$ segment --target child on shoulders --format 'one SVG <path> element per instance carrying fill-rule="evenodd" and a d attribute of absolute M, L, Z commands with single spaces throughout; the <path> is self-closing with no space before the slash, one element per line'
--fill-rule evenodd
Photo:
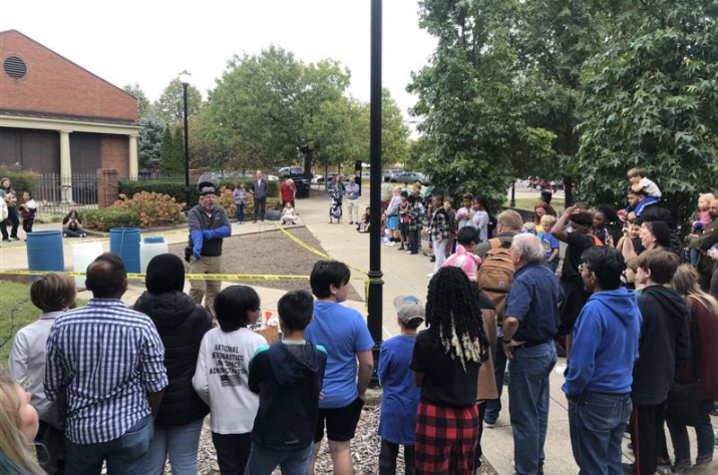
<path fill-rule="evenodd" d="M 548 266 L 555 274 L 560 260 L 559 251 L 560 253 L 560 244 L 558 239 L 556 238 L 549 232 L 557 222 L 557 217 L 548 214 L 541 217 L 540 222 L 542 230 L 538 236 L 541 241 Z"/>

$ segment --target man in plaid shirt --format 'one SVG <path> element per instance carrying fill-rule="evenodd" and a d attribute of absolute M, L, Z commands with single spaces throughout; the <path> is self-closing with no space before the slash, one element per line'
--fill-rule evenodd
<path fill-rule="evenodd" d="M 435 261 L 434 271 L 426 275 L 432 277 L 439 270 L 446 259 L 446 248 L 449 235 L 449 231 L 448 220 L 446 212 L 442 206 L 444 198 L 440 195 L 432 195 L 432 208 L 433 212 L 430 221 L 428 229 L 424 231 L 424 234 L 428 233 L 430 235 Z"/>
<path fill-rule="evenodd" d="M 48 338 L 44 388 L 47 398 L 51 401 L 66 399 L 67 414 L 65 419 L 66 449 L 66 473 L 87 475 L 100 474 L 105 460 L 109 475 L 135 475 L 143 472 L 144 461 L 153 433 L 153 414 L 157 412 L 168 381 L 163 363 L 164 347 L 154 325 L 148 316 L 127 308 L 120 299 L 127 289 L 127 273 L 124 265 L 117 255 L 106 253 L 97 258 L 87 269 L 86 286 L 94 295 L 86 307 L 66 312 L 55 320 Z"/>

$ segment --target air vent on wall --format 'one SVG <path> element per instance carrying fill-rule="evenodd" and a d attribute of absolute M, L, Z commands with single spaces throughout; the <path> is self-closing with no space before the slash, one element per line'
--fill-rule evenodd
<path fill-rule="evenodd" d="M 26 75 L 27 71 L 27 67 L 24 61 L 20 58 L 16 56 L 10 56 L 5 59 L 3 66 L 5 74 L 12 78 L 17 80 L 22 79 Z"/>

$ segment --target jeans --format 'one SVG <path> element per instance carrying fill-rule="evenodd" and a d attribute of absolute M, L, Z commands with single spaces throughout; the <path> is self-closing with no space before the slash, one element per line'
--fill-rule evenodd
<path fill-rule="evenodd" d="M 616 395 L 586 392 L 569 400 L 569 420 L 571 441 L 574 457 L 580 469 L 579 475 L 619 475 L 623 474 L 622 461 L 622 450 L 621 446 L 624 430 L 630 416 L 632 406 L 629 394 Z"/>
<path fill-rule="evenodd" d="M 203 423 L 203 418 L 186 425 L 166 427 L 156 425 L 154 434 L 145 463 L 144 475 L 160 475 L 161 473 L 168 455 L 173 475 L 197 475 L 197 460 L 199 440 Z"/>
<path fill-rule="evenodd" d="M 16 207 L 8 207 L 8 218 L 4 221 L 0 222 L 0 233 L 2 234 L 2 238 L 6 240 L 10 237 L 14 238 L 18 238 L 18 228 L 20 223 L 18 213 Z M 7 224 L 12 224 L 11 232 L 9 237 L 6 228 Z"/>
<path fill-rule="evenodd" d="M 66 473 L 71 474 L 94 475 L 101 475 L 103 461 L 107 462 L 107 474 L 112 475 L 136 475 L 142 473 L 152 437 L 154 425 L 152 416 L 146 416 L 129 429 L 117 439 L 108 442 L 85 445 L 75 444 L 66 439 Z"/>
<path fill-rule="evenodd" d="M 397 460 L 399 449 L 399 444 L 392 443 L 382 439 L 381 444 L 381 449 L 379 457 L 379 475 L 396 475 Z M 404 457 L 405 469 L 404 473 L 407 475 L 415 475 L 415 470 L 414 466 L 415 446 L 413 445 L 404 445 Z"/>
<path fill-rule="evenodd" d="M 258 217 L 263 222 L 265 218 L 266 208 L 266 197 L 258 198 L 260 197 L 254 197 L 254 222 L 257 222 Z"/>
<path fill-rule="evenodd" d="M 509 406 L 514 442 L 514 454 L 515 470 L 517 475 L 536 475 L 545 457 L 544 446 L 547 429 L 549 402 L 549 377 L 557 359 L 555 347 L 552 340 L 529 348 L 518 347 L 514 350 L 513 358 L 509 360 L 509 375 L 511 381 L 509 387 Z"/>
<path fill-rule="evenodd" d="M 248 461 L 246 466 L 245 475 L 271 475 L 277 466 L 280 466 L 282 475 L 305 475 L 309 472 L 309 468 L 313 457 L 313 452 L 314 444 L 300 451 L 291 453 L 278 453 L 261 447 L 254 443 L 252 443 Z"/>
<path fill-rule="evenodd" d="M 447 239 L 443 239 L 441 242 L 433 240 L 432 242 L 433 250 L 435 258 L 434 267 L 434 273 L 438 272 L 443 264 L 446 260 L 446 255 Z"/>
<path fill-rule="evenodd" d="M 252 445 L 251 438 L 251 433 L 235 434 L 220 434 L 212 432 L 212 438 L 216 451 L 217 459 L 221 475 L 244 475 Z"/>
<path fill-rule="evenodd" d="M 552 261 L 548 262 L 547 265 L 551 271 L 555 274 L 557 270 L 560 259 L 561 258 L 557 257 Z"/>
<path fill-rule="evenodd" d="M 486 402 L 486 407 L 484 416 L 484 420 L 488 423 L 494 425 L 497 420 L 502 407 L 501 401 L 501 397 L 503 389 L 504 378 L 506 367 L 508 360 L 504 352 L 502 343 L 503 333 L 500 327 L 497 336 L 496 349 L 495 353 L 494 368 L 495 377 L 497 388 L 498 398 L 494 400 L 490 400 Z"/>
<path fill-rule="evenodd" d="M 409 248 L 410 252 L 415 254 L 419 252 L 418 251 L 420 243 L 420 238 L 421 240 L 420 234 L 418 230 L 410 230 L 408 232 Z"/>
<path fill-rule="evenodd" d="M 693 426 L 696 432 L 697 452 L 696 464 L 707 464 L 712 461 L 714 449 L 714 436 L 710 414 L 713 407 L 713 401 L 690 400 L 678 401 L 669 400 L 669 408 L 667 412 L 666 420 L 673 443 L 675 455 L 675 465 L 677 469 L 691 467 L 690 443 L 688 435 L 687 426 Z"/>
<path fill-rule="evenodd" d="M 244 221 L 244 217 L 245 203 L 240 203 L 236 205 L 237 209 L 237 222 L 239 223 L 243 223 Z"/>

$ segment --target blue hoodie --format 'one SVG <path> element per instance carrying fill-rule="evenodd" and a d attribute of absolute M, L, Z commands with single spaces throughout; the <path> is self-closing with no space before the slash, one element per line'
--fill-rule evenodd
<path fill-rule="evenodd" d="M 623 288 L 615 290 L 593 293 L 582 310 L 575 325 L 573 343 L 569 366 L 565 373 L 566 379 L 562 389 L 569 396 L 577 396 L 586 391 L 610 394 L 626 394 L 631 392 L 633 366 L 638 357 L 639 340 L 642 322 L 642 316 L 638 308 L 635 294 Z"/>

